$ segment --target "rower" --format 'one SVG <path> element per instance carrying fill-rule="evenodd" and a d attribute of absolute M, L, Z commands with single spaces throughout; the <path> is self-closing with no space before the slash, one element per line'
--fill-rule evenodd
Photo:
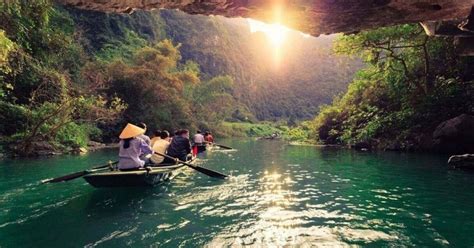
<path fill-rule="evenodd" d="M 191 151 L 191 146 L 189 138 L 189 131 L 185 129 L 181 129 L 176 132 L 167 150 L 167 155 L 172 156 L 170 157 L 176 158 L 183 161 L 187 161 L 188 155 Z M 164 162 L 165 163 L 173 163 L 177 162 L 167 158 L 166 158 Z"/>
<path fill-rule="evenodd" d="M 202 134 L 200 130 L 197 130 L 197 133 L 194 135 L 193 140 L 194 146 L 197 147 L 198 152 L 202 152 L 205 151 L 205 140 L 203 135 Z"/>
<path fill-rule="evenodd" d="M 163 156 L 156 154 L 158 153 L 165 154 L 170 144 L 170 136 L 168 131 L 164 130 L 160 132 L 160 139 L 155 142 L 153 148 L 154 153 L 150 159 L 151 162 L 155 165 L 157 165 L 163 163 L 165 159 Z"/>
<path fill-rule="evenodd" d="M 204 137 L 206 143 L 210 144 L 214 143 L 214 139 L 211 132 L 210 131 L 206 131 Z"/>
<path fill-rule="evenodd" d="M 144 140 L 139 137 L 145 133 L 146 130 L 132 124 L 128 123 L 121 133 L 119 137 L 121 139 L 119 143 L 120 148 L 119 153 L 119 157 L 118 168 L 121 170 L 135 170 L 144 167 L 145 163 L 146 163 L 144 159 L 139 156 L 143 154 L 147 155 L 152 153 L 152 149 Z"/>

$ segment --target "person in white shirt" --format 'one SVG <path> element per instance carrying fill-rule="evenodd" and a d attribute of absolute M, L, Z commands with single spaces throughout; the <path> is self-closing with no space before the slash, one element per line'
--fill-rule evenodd
<path fill-rule="evenodd" d="M 154 153 L 153 154 L 150 159 L 151 162 L 156 165 L 159 164 L 164 163 L 162 162 L 166 159 L 162 156 L 155 153 L 167 154 L 166 153 L 167 150 L 170 143 L 169 131 L 163 130 L 160 134 L 160 139 L 155 141 L 153 146 L 152 149 Z"/>
<path fill-rule="evenodd" d="M 199 129 L 195 135 L 194 134 L 193 141 L 194 145 L 193 146 L 197 148 L 197 152 L 200 153 L 205 151 L 206 149 L 205 137 L 204 136 Z"/>
<path fill-rule="evenodd" d="M 204 144 L 205 142 L 204 136 L 202 134 L 200 130 L 198 130 L 196 134 L 195 134 L 193 138 L 194 144 L 199 146 Z"/>

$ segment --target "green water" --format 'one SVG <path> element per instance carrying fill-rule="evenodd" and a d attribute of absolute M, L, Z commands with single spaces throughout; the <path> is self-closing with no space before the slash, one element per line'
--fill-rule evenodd
<path fill-rule="evenodd" d="M 233 152 L 211 152 L 202 156 L 201 165 L 233 175 L 230 180 L 223 181 L 212 179 L 189 170 L 166 184 L 152 188 L 108 189 L 94 189 L 81 179 L 67 183 L 40 185 L 39 180 L 90 167 L 114 158 L 115 151 L 103 151 L 83 156 L 62 156 L 46 159 L 24 160 L 8 160 L 0 162 L 0 247 L 74 247 L 93 246 L 104 247 L 143 246 L 166 247 L 222 247 L 247 245 L 256 247 L 295 246 L 352 246 L 390 247 L 411 246 L 436 247 L 472 247 L 474 243 L 474 174 L 446 169 L 446 156 L 388 153 L 362 153 L 348 150 L 293 146 L 273 141 L 226 140 L 221 143 L 238 148 Z"/>

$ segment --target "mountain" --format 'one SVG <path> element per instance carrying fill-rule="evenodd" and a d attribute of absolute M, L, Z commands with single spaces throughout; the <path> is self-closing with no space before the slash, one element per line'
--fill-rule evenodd
<path fill-rule="evenodd" d="M 273 37 L 265 31 L 266 24 L 256 23 L 264 28 L 259 30 L 252 30 L 252 25 L 257 22 L 241 18 L 230 19 L 217 16 L 190 15 L 176 10 L 137 11 L 130 15 L 101 13 L 67 8 L 78 30 L 82 32 L 83 42 L 90 53 L 96 53 L 100 56 L 112 56 L 117 52 L 126 57 L 126 50 L 139 45 L 141 41 L 154 42 L 167 38 L 180 45 L 181 62 L 194 61 L 199 65 L 201 76 L 206 79 L 221 75 L 230 75 L 234 80 L 233 96 L 241 103 L 259 120 L 275 120 L 284 118 L 307 119 L 312 118 L 317 112 L 320 105 L 330 103 L 335 95 L 345 91 L 355 72 L 363 66 L 358 60 L 332 54 L 331 47 L 335 36 L 312 37 L 293 30 L 284 29 L 279 46 L 272 44 Z"/>

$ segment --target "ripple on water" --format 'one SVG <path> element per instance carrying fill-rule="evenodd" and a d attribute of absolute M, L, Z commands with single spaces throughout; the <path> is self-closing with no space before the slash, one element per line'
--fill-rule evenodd
<path fill-rule="evenodd" d="M 72 233 L 78 237 L 64 235 L 64 239 L 78 238 L 78 245 L 106 247 L 124 246 L 209 247 L 312 247 L 317 246 L 338 247 L 371 246 L 375 247 L 398 246 L 472 246 L 472 239 L 463 234 L 472 229 L 467 220 L 470 216 L 469 208 L 472 204 L 469 195 L 456 192 L 452 197 L 464 196 L 466 206 L 455 205 L 456 199 L 444 195 L 445 191 L 431 190 L 435 182 L 443 182 L 442 178 L 429 181 L 430 174 L 425 175 L 430 183 L 424 184 L 410 179 L 414 172 L 410 170 L 401 175 L 402 163 L 391 173 L 391 167 L 367 162 L 369 158 L 379 162 L 378 157 L 366 154 L 362 159 L 351 153 L 334 159 L 334 154 L 316 150 L 304 155 L 290 156 L 272 145 L 267 147 L 265 158 L 250 159 L 246 158 L 254 152 L 228 154 L 214 153 L 198 162 L 206 167 L 236 175 L 227 180 L 213 180 L 188 168 L 166 186 L 160 186 L 138 195 L 130 193 L 123 196 L 101 193 L 75 200 L 79 191 L 84 196 L 94 190 L 84 183 L 61 184 L 42 186 L 18 181 L 18 186 L 5 188 L 0 198 L 0 205 L 9 205 L 0 211 L 0 233 L 7 232 L 12 234 L 8 244 L 19 244 L 30 233 L 26 231 L 35 229 L 37 237 L 41 235 L 52 240 L 49 233 L 36 227 L 44 221 L 44 226 L 56 223 L 68 229 L 63 233 Z M 87 226 L 87 230 L 77 230 L 71 223 L 83 227 Z M 69 217 L 67 222 L 58 218 L 62 213 Z M 404 176 L 392 181 L 394 174 Z M 446 199 L 453 202 L 446 205 Z M 453 231 L 445 227 L 455 227 Z M 442 184 L 447 189 L 450 185 Z"/>
<path fill-rule="evenodd" d="M 264 222 L 258 222 L 254 225 L 236 232 L 229 232 L 225 231 L 217 234 L 212 240 L 205 245 L 205 247 L 238 247 L 242 246 L 257 247 L 287 247 L 296 246 L 311 247 L 317 244 L 318 247 L 355 247 L 349 243 L 360 242 L 367 244 L 378 241 L 392 241 L 397 239 L 397 236 L 391 235 L 381 231 L 362 229 L 356 229 L 345 227 L 338 227 L 332 228 L 324 226 L 298 227 L 291 227 L 291 228 L 275 226 Z"/>
<path fill-rule="evenodd" d="M 116 230 L 118 231 L 114 231 L 104 236 L 98 240 L 92 243 L 85 245 L 85 247 L 95 247 L 101 244 L 114 239 L 117 239 L 129 236 L 136 232 L 137 228 L 138 227 L 135 227 L 128 230 L 122 231 Z"/>

